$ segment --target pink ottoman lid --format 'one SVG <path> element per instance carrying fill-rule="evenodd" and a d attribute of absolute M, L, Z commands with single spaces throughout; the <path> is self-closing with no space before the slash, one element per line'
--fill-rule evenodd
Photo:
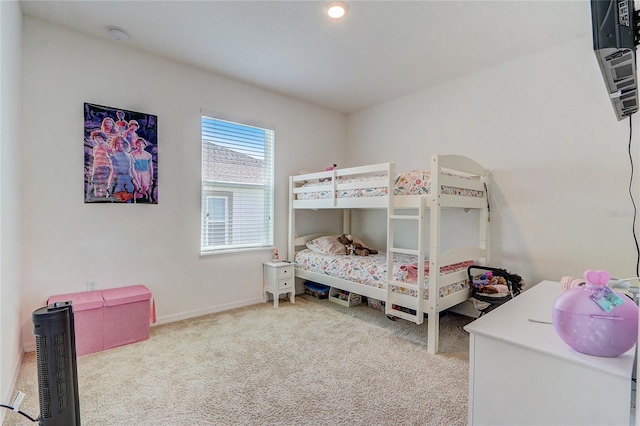
<path fill-rule="evenodd" d="M 56 295 L 49 297 L 46 304 L 51 304 L 57 302 L 72 301 L 73 312 L 94 309 L 102 308 L 104 302 L 102 294 L 102 291 L 92 291 L 88 292 L 84 292 Z"/>
<path fill-rule="evenodd" d="M 104 306 L 114 306 L 143 301 L 151 299 L 152 293 L 143 285 L 134 285 L 136 286 L 131 286 L 116 288 L 102 290 L 102 296 L 104 300 Z"/>

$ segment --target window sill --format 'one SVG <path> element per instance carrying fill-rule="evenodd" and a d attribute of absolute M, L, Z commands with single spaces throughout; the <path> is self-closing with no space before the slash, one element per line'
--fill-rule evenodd
<path fill-rule="evenodd" d="M 276 247 L 274 246 L 269 246 L 265 247 L 240 248 L 211 251 L 203 252 L 200 253 L 200 257 L 206 257 L 219 255 L 245 253 L 249 252 L 266 251 L 272 252 Z"/>

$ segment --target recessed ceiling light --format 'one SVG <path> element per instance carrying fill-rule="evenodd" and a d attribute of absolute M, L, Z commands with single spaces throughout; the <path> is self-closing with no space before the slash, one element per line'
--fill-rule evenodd
<path fill-rule="evenodd" d="M 327 14 L 330 18 L 335 19 L 339 19 L 345 16 L 348 10 L 347 4 L 340 2 L 331 2 L 327 7 Z"/>
<path fill-rule="evenodd" d="M 127 32 L 120 28 L 114 27 L 110 27 L 108 31 L 109 31 L 110 36 L 116 40 L 120 41 L 124 41 L 128 40 L 129 36 L 128 36 Z"/>

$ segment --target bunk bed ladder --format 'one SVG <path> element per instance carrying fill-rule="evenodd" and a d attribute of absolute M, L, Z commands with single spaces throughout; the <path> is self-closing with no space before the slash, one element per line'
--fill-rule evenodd
<path fill-rule="evenodd" d="M 424 318 L 424 298 L 425 294 L 424 290 L 425 268 L 425 238 L 424 219 L 426 208 L 426 202 L 424 197 L 420 197 L 417 214 L 400 214 L 400 209 L 392 209 L 388 215 L 388 260 L 387 270 L 392 272 L 388 272 L 387 287 L 387 298 L 385 306 L 385 314 L 397 317 L 422 325 Z M 393 258 L 396 253 L 410 254 L 417 256 L 418 260 L 417 265 L 417 278 L 415 283 L 393 280 Z M 416 221 L 418 226 L 417 249 L 411 249 L 396 247 L 394 237 L 394 223 L 397 221 Z M 401 287 L 407 290 L 411 290 L 415 295 L 410 302 L 411 306 L 405 306 L 393 302 L 398 299 L 399 294 L 392 289 Z M 408 302 L 401 302 L 405 305 Z"/>

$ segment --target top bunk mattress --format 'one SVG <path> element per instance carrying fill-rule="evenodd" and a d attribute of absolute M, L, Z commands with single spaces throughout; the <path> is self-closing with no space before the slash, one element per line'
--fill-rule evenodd
<path fill-rule="evenodd" d="M 396 173 L 394 183 L 393 195 L 423 195 L 431 193 L 431 170 L 416 170 Z M 309 188 L 321 186 L 328 186 L 326 190 L 318 189 L 308 192 L 303 192 L 296 194 L 296 200 L 308 200 L 327 199 L 332 198 L 332 192 L 329 186 L 333 183 L 329 180 L 323 181 L 306 182 L 301 188 Z M 387 187 L 363 187 L 336 191 L 336 198 L 352 198 L 386 196 L 388 192 Z M 448 195 L 453 195 L 473 197 L 483 197 L 483 191 L 452 187 L 448 186 L 441 186 L 442 193 Z M 348 177 L 338 177 L 338 183 L 342 184 L 361 183 L 365 183 L 386 177 L 383 175 L 366 175 L 368 176 Z M 449 172 L 443 171 L 443 175 L 453 176 L 470 180 L 478 179 L 474 177 L 461 175 Z"/>

